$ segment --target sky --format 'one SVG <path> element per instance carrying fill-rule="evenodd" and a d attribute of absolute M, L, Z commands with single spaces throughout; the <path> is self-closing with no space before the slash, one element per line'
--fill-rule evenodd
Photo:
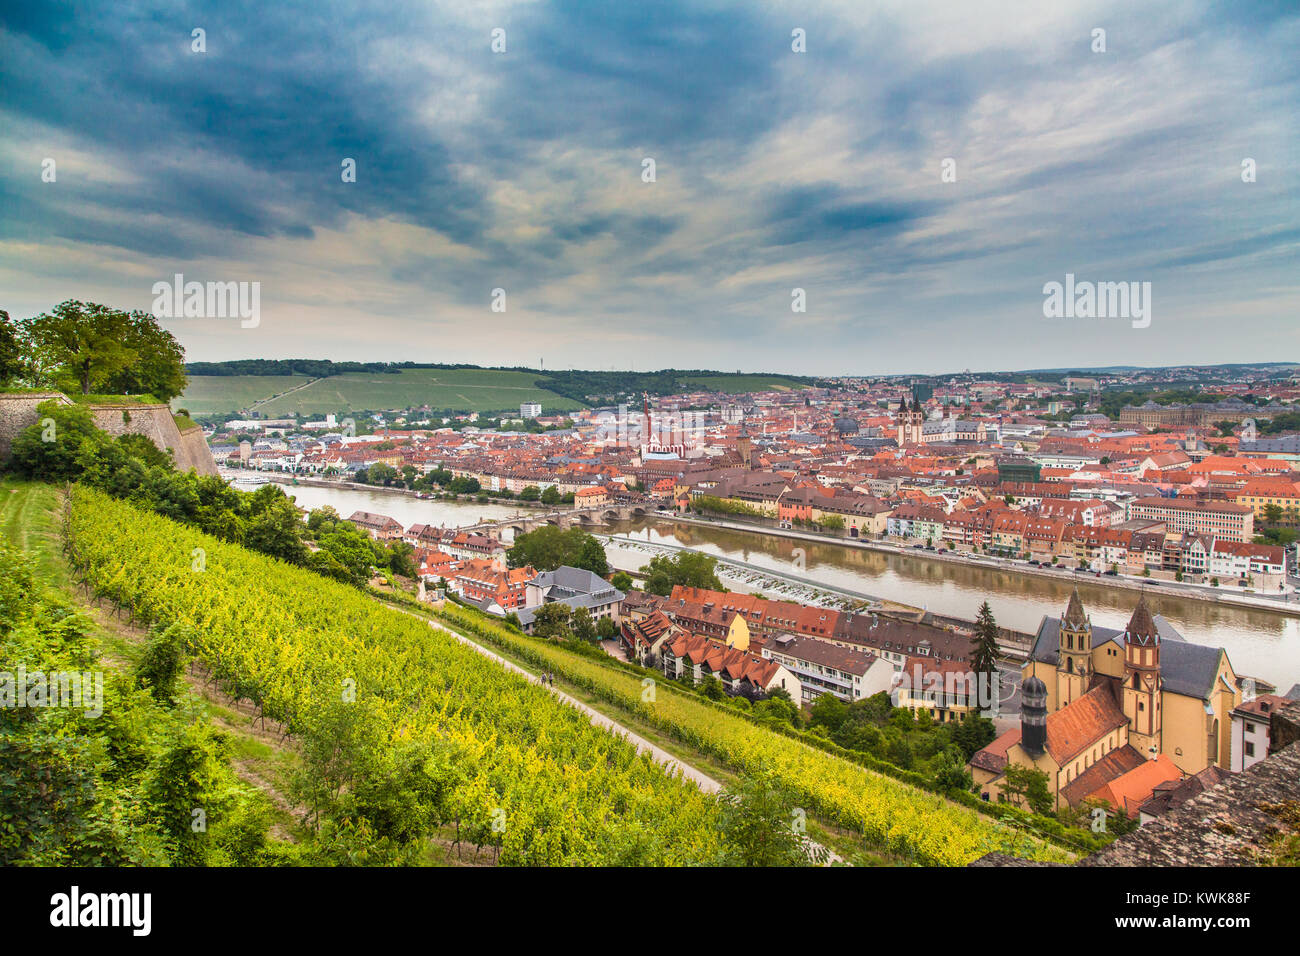
<path fill-rule="evenodd" d="M 195 361 L 297 357 L 612 369 L 701 368 L 821 375 L 1300 360 L 1300 3 L 1053 3 L 797 2 L 405 2 L 55 2 L 0 8 L 0 309 L 27 318 L 70 298 L 151 311 L 158 281 L 258 283 L 258 320 L 169 314 L 163 321 Z M 1146 317 L 1045 316 L 1046 284 L 1122 281 L 1150 291 Z"/>

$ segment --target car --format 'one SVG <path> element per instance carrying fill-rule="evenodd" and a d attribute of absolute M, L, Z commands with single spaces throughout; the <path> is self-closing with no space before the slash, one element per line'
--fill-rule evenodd
<path fill-rule="evenodd" d="M 937 550 L 933 547 L 935 546 L 933 546 L 929 545 L 925 546 L 925 550 L 929 551 L 933 551 Z"/>
<path fill-rule="evenodd" d="M 1029 565 L 1037 567 L 1040 566 L 1040 562 L 1036 560 L 1030 560 L 1028 563 Z"/>
<path fill-rule="evenodd" d="M 1105 576 L 1118 576 L 1118 571 L 1114 569 L 1110 569 L 1105 572 Z"/>
<path fill-rule="evenodd" d="M 912 545 L 913 549 L 924 549 L 925 546 L 921 544 L 915 544 L 917 545 Z"/>

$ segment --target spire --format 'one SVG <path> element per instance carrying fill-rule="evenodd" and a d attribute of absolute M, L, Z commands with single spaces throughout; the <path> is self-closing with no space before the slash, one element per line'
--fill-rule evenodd
<path fill-rule="evenodd" d="M 1079 593 L 1076 586 L 1072 592 L 1063 620 L 1064 626 L 1073 631 L 1079 631 L 1085 629 L 1089 623 L 1083 607 Z"/>
<path fill-rule="evenodd" d="M 1144 595 L 1142 595 L 1127 626 L 1125 638 L 1126 643 L 1135 643 L 1143 645 L 1159 644 L 1159 633 L 1152 616 L 1146 604 Z"/>

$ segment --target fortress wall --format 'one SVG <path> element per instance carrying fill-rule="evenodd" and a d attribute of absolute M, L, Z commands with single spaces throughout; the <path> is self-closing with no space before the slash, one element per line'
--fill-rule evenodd
<path fill-rule="evenodd" d="M 36 408 L 43 402 L 53 400 L 66 404 L 72 404 L 61 392 L 47 392 L 45 393 L 0 393 L 0 461 L 4 461 L 9 457 L 12 441 L 25 429 L 38 422 L 40 418 Z"/>
<path fill-rule="evenodd" d="M 218 468 L 198 426 L 180 431 L 167 404 L 122 404 L 88 405 L 95 426 L 114 437 L 130 434 L 141 434 L 148 438 L 161 450 L 170 451 L 175 465 L 182 473 L 192 469 L 201 475 L 218 475 Z M 0 393 L 0 462 L 9 457 L 13 439 L 25 429 L 39 422 L 40 416 L 36 408 L 43 402 L 53 400 L 65 404 L 72 404 L 65 394 L 58 392 L 41 393 Z"/>
<path fill-rule="evenodd" d="M 174 420 L 169 406 L 165 404 L 136 405 L 132 404 L 89 405 L 95 426 L 116 438 L 127 433 L 146 435 L 160 450 L 170 450 L 176 468 L 183 473 L 193 468 L 199 475 L 218 475 L 217 467 L 199 428 L 190 428 L 182 435 Z"/>

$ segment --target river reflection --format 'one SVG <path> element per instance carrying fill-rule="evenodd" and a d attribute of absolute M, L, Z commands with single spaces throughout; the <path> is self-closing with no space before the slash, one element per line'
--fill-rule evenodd
<path fill-rule="evenodd" d="M 1044 615 L 1061 615 L 1075 585 L 1095 624 L 1117 628 L 1127 624 L 1139 592 L 1098 586 L 1095 578 L 1061 572 L 1060 579 L 903 555 L 781 538 L 723 528 L 661 522 L 620 522 L 613 531 L 653 542 L 681 545 L 780 572 L 794 573 L 817 582 L 852 589 L 947 615 L 972 619 L 981 601 L 988 600 L 1000 624 L 1033 633 Z M 1164 615 L 1189 641 L 1225 647 L 1237 672 L 1263 678 L 1278 685 L 1283 693 L 1300 679 L 1300 619 L 1274 613 L 1161 595 L 1157 584 L 1146 591 L 1151 612 Z M 614 564 L 639 568 L 650 556 L 614 542 L 607 550 Z M 793 569 L 794 548 L 804 549 L 804 571 Z"/>
<path fill-rule="evenodd" d="M 475 524 L 481 519 L 497 520 L 519 514 L 521 509 L 494 503 L 460 502 L 422 499 L 389 491 L 365 491 L 341 488 L 281 485 L 286 494 L 294 498 L 298 506 L 311 510 L 328 504 L 346 518 L 355 511 L 365 511 L 386 515 L 395 519 L 407 527 L 419 523 L 453 527 Z"/>

